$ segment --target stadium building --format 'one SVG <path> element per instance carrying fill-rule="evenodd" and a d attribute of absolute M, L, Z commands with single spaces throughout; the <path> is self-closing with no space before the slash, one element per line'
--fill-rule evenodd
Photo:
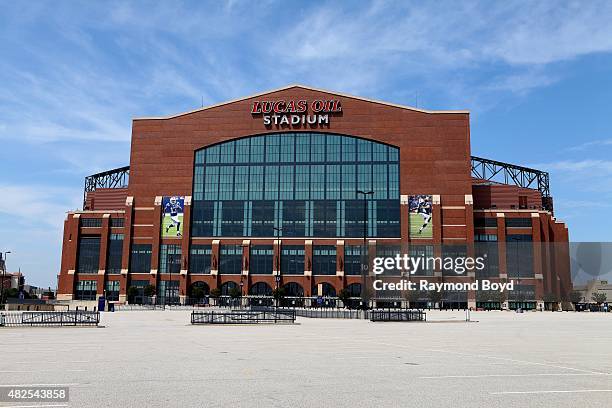
<path fill-rule="evenodd" d="M 502 304 L 531 308 L 563 298 L 572 289 L 567 251 L 551 251 L 546 242 L 567 249 L 568 229 L 554 217 L 547 172 L 471 156 L 469 111 L 430 111 L 296 85 L 168 117 L 139 118 L 133 120 L 130 165 L 86 177 L 83 211 L 68 211 L 64 226 L 63 249 L 58 294 L 60 300 L 94 300 L 104 294 L 109 300 L 126 301 L 153 291 L 158 301 L 184 302 L 195 293 L 220 295 L 240 294 L 264 300 L 278 287 L 284 289 L 285 301 L 300 305 L 348 294 L 354 302 L 363 298 L 381 307 L 393 299 L 368 291 L 361 267 L 377 256 L 392 256 L 401 252 L 420 255 L 473 254 L 479 242 L 489 248 L 487 270 L 457 275 L 434 269 L 421 270 L 410 278 L 439 282 L 471 282 L 484 277 L 501 282 L 515 279 L 521 295 L 515 299 L 489 298 L 473 291 L 441 294 L 445 307 L 498 307 Z M 399 300 L 422 306 L 432 300 L 427 293 L 416 293 Z"/>

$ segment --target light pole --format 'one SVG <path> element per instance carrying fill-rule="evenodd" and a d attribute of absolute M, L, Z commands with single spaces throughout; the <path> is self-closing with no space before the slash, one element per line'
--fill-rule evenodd
<path fill-rule="evenodd" d="M 276 267 L 277 275 L 275 275 L 275 283 L 276 295 L 274 300 L 277 308 L 278 308 L 279 298 L 278 294 L 280 283 L 281 278 L 280 274 L 281 258 L 280 235 L 281 231 L 282 231 L 282 227 L 273 227 L 277 249 L 278 250 L 276 258 Z"/>
<path fill-rule="evenodd" d="M 367 191 L 357 190 L 357 193 L 363 195 L 363 221 L 364 225 L 363 232 L 363 240 L 361 278 L 361 300 L 365 308 L 368 308 L 369 299 L 367 299 L 366 283 L 367 277 L 369 259 L 368 261 L 367 241 L 368 223 L 367 202 L 368 196 L 373 196 L 375 191 Z"/>
<path fill-rule="evenodd" d="M 6 273 L 6 260 L 7 254 L 11 253 L 11 251 L 5 251 L 4 253 L 0 252 L 1 257 L 4 262 L 3 261 L 2 279 L 2 283 L 0 286 L 0 304 L 4 304 L 4 284 Z"/>

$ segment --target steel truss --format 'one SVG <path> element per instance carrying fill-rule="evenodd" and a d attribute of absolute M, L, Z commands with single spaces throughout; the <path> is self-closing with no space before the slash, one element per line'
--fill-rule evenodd
<path fill-rule="evenodd" d="M 98 188 L 124 188 L 128 186 L 130 166 L 127 166 L 122 167 L 102 172 L 85 177 L 83 207 L 85 209 L 87 193 L 95 191 Z"/>

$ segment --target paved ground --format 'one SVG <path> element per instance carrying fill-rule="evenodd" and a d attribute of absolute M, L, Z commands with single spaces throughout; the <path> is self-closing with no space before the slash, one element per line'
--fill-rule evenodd
<path fill-rule="evenodd" d="M 608 407 L 612 405 L 612 315 L 581 313 L 541 313 L 481 312 L 471 314 L 478 323 L 462 323 L 463 313 L 430 313 L 431 319 L 449 319 L 457 322 L 415 323 L 373 323 L 361 320 L 299 319 L 299 326 L 188 326 L 189 313 L 185 311 L 126 311 L 103 314 L 103 328 L 0 328 L 0 385 L 69 384 L 71 391 L 70 407 L 317 407 Z"/>

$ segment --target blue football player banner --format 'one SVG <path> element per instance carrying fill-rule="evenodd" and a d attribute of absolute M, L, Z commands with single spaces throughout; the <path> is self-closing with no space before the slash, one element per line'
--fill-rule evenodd
<path fill-rule="evenodd" d="M 413 195 L 409 197 L 409 209 L 410 215 L 409 219 L 410 223 L 410 238 L 432 238 L 433 234 L 432 221 L 432 195 Z"/>
<path fill-rule="evenodd" d="M 184 205 L 184 196 L 164 196 L 162 199 L 162 224 L 161 222 L 162 230 L 162 238 L 171 238 L 182 237 L 183 229 Z"/>

